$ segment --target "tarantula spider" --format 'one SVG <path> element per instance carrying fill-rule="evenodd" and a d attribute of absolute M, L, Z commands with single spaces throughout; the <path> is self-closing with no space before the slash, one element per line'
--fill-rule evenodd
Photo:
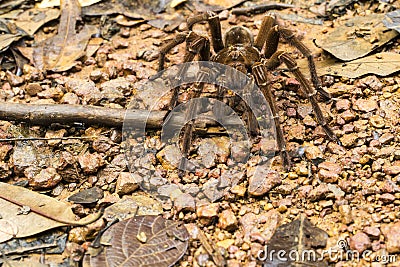
<path fill-rule="evenodd" d="M 317 91 L 326 98 L 330 100 L 330 94 L 323 89 L 319 81 L 311 52 L 295 35 L 291 30 L 280 27 L 277 23 L 275 16 L 267 14 L 263 20 L 256 40 L 247 28 L 240 26 L 236 26 L 229 29 L 222 38 L 219 16 L 212 12 L 207 12 L 188 18 L 187 22 L 188 30 L 179 34 L 172 40 L 161 47 L 159 58 L 159 71 L 164 70 L 165 56 L 172 48 L 186 41 L 186 51 L 184 57 L 184 62 L 192 62 L 197 55 L 199 60 L 216 62 L 230 66 L 253 77 L 256 83 L 263 93 L 271 109 L 276 128 L 277 144 L 285 168 L 290 169 L 290 159 L 286 148 L 286 144 L 279 120 L 277 108 L 271 91 L 270 84 L 267 78 L 267 74 L 275 69 L 283 62 L 300 83 L 303 91 L 311 103 L 317 121 L 323 128 L 330 139 L 337 141 L 337 137 L 329 127 L 316 100 Z M 297 49 L 307 58 L 313 86 L 300 71 L 295 60 L 286 52 L 277 50 L 280 36 Z M 193 121 L 187 123 L 183 131 L 183 142 L 182 146 L 183 158 L 187 157 L 190 146 L 193 127 Z M 208 22 L 210 30 L 212 47 L 215 53 L 211 55 L 209 39 L 192 31 L 193 25 L 203 21 Z M 171 109 L 176 106 L 179 88 L 175 88 L 170 104 Z M 195 84 L 194 97 L 199 97 L 203 88 L 203 83 Z M 249 125 L 250 131 L 254 132 L 253 126 Z M 181 161 L 181 171 L 185 167 Z M 192 107 L 188 112 L 194 112 Z"/>

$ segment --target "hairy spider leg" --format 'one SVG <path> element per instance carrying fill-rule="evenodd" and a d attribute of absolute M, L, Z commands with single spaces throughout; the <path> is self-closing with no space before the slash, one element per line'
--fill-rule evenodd
<path fill-rule="evenodd" d="M 309 48 L 301 42 L 291 30 L 284 28 L 280 27 L 277 23 L 276 16 L 271 14 L 267 14 L 264 18 L 260 28 L 259 33 L 256 40 L 256 46 L 261 50 L 264 45 L 265 45 L 264 55 L 266 59 L 270 57 L 277 51 L 279 40 L 280 35 L 291 45 L 297 49 L 307 58 L 309 71 L 310 73 L 312 82 L 316 90 L 326 99 L 331 99 L 330 93 L 325 90 L 322 86 L 318 78 L 317 74 L 314 60 L 311 52 Z"/>
<path fill-rule="evenodd" d="M 186 41 L 186 47 L 184 56 L 183 63 L 192 62 L 197 54 L 200 60 L 208 61 L 210 58 L 210 47 L 209 40 L 205 37 L 199 35 L 191 31 L 185 33 L 180 34 L 161 48 L 160 53 L 159 59 L 162 64 L 159 64 L 159 71 L 164 69 L 165 56 L 172 48 Z M 183 65 L 175 77 L 172 77 L 171 85 L 173 89 L 172 94 L 169 105 L 169 109 L 170 111 L 175 108 L 177 103 L 179 92 L 180 86 L 177 86 L 183 78 L 189 66 L 187 65 Z M 170 119 L 171 114 L 172 113 L 168 112 L 164 120 L 165 125 Z"/>
<path fill-rule="evenodd" d="M 193 137 L 193 132 L 195 119 L 194 118 L 198 110 L 198 106 L 196 101 L 190 101 L 188 111 L 185 117 L 185 121 L 188 121 L 183 128 L 183 134 L 182 151 L 183 157 L 181 158 L 178 173 L 181 178 L 184 174 L 187 166 L 187 158 L 189 154 L 192 141 Z M 204 82 L 196 82 L 192 87 L 193 95 L 194 96 L 190 97 L 194 99 L 199 97 L 203 91 L 204 86 Z M 197 75 L 196 80 L 206 80 L 205 76 L 209 76 L 209 70 L 205 68 L 201 68 Z"/>
<path fill-rule="evenodd" d="M 275 124 L 276 130 L 277 143 L 280 154 L 282 158 L 284 168 L 289 171 L 291 164 L 289 155 L 286 149 L 286 144 L 283 133 L 282 128 L 280 124 L 277 106 L 276 105 L 271 89 L 271 85 L 268 79 L 267 74 L 268 76 L 268 71 L 262 62 L 258 62 L 253 65 L 252 70 L 257 84 L 262 91 L 270 107 L 273 118 Z"/>
<path fill-rule="evenodd" d="M 206 21 L 208 22 L 211 36 L 211 42 L 214 52 L 217 53 L 224 48 L 224 45 L 222 39 L 221 26 L 219 16 L 215 13 L 211 11 L 210 11 L 191 17 L 187 19 L 187 25 L 189 30 L 192 30 L 193 26 L 197 23 L 201 22 Z"/>
<path fill-rule="evenodd" d="M 326 120 L 322 113 L 315 96 L 317 92 L 311 85 L 304 75 L 300 71 L 295 60 L 287 53 L 282 51 L 277 51 L 267 60 L 263 62 L 266 69 L 271 71 L 277 68 L 283 62 L 293 74 L 300 83 L 301 85 L 301 90 L 303 90 L 303 94 L 307 96 L 308 99 L 311 104 L 318 123 L 322 126 L 326 133 L 329 138 L 334 141 L 338 141 L 337 136 L 333 132 L 328 125 Z"/>

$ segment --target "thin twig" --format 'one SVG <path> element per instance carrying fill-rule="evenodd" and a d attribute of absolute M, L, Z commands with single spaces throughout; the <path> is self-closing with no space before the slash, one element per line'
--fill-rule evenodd
<path fill-rule="evenodd" d="M 80 139 L 91 139 L 98 138 L 95 136 L 91 136 L 87 137 L 47 137 L 49 138 L 43 137 L 36 137 L 18 138 L 8 138 L 0 139 L 0 142 L 12 142 L 25 141 L 29 141 L 48 140 L 61 140 Z"/>

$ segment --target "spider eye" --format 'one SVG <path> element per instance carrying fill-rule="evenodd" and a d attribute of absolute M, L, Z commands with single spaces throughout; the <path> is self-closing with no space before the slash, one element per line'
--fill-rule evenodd
<path fill-rule="evenodd" d="M 248 29 L 241 26 L 237 26 L 231 28 L 225 33 L 224 40 L 226 47 L 231 46 L 239 44 L 245 45 L 247 44 L 251 46 L 253 45 L 254 39 L 252 34 Z"/>

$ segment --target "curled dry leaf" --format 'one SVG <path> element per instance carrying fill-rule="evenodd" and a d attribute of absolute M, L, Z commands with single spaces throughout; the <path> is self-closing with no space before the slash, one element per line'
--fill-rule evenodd
<path fill-rule="evenodd" d="M 174 8 L 187 1 L 185 0 L 172 0 L 170 3 L 170 7 Z"/>
<path fill-rule="evenodd" d="M 173 266 L 183 255 L 187 249 L 188 245 L 189 234 L 183 224 L 179 222 L 165 219 L 160 216 L 148 215 L 150 216 L 138 216 L 115 224 L 108 229 L 101 238 L 103 244 L 107 244 L 103 252 L 96 256 L 90 258 L 90 266 L 95 267 L 105 266 L 114 267 L 118 266 L 131 267 L 156 267 Z"/>
<path fill-rule="evenodd" d="M 33 53 L 33 59 L 36 67 L 43 70 L 50 70 L 58 72 L 67 70 L 71 68 L 76 64 L 76 60 L 85 55 L 85 50 L 90 38 L 90 28 L 86 25 L 78 34 L 76 31 L 76 22 L 80 17 L 81 9 L 77 0 L 62 0 L 60 23 L 58 29 L 58 33 L 54 36 L 42 42 L 35 47 Z"/>
<path fill-rule="evenodd" d="M 330 53 L 337 58 L 347 62 L 364 56 L 386 43 L 398 35 L 396 31 L 387 29 L 381 20 L 384 18 L 384 14 L 372 14 L 368 16 L 358 16 L 348 20 L 342 25 L 337 27 L 333 32 L 329 33 L 322 38 L 317 38 L 315 42 L 317 46 L 318 46 Z"/>
<path fill-rule="evenodd" d="M 339 62 L 334 59 L 330 59 L 318 62 L 317 63 L 317 68 L 320 75 L 325 75 L 342 76 L 352 78 L 356 78 L 368 74 L 375 74 L 381 76 L 387 76 L 395 72 L 400 71 L 400 54 L 388 52 L 384 52 L 347 62 Z M 307 62 L 303 62 L 306 64 L 301 64 L 301 69 L 303 66 L 307 69 Z"/>
<path fill-rule="evenodd" d="M 75 215 L 71 209 L 71 205 L 64 203 L 45 195 L 17 186 L 10 185 L 5 183 L 0 183 L 0 209 L 1 213 L 0 224 L 8 227 L 1 227 L 0 238 L 4 238 L 6 234 L 19 238 L 34 235 L 41 232 L 61 226 L 69 225 L 86 225 L 98 219 L 101 215 L 100 213 L 91 215 L 88 216 L 79 221 L 75 221 Z M 19 209 L 23 206 L 26 206 L 30 208 L 30 212 L 26 214 L 21 214 Z"/>

